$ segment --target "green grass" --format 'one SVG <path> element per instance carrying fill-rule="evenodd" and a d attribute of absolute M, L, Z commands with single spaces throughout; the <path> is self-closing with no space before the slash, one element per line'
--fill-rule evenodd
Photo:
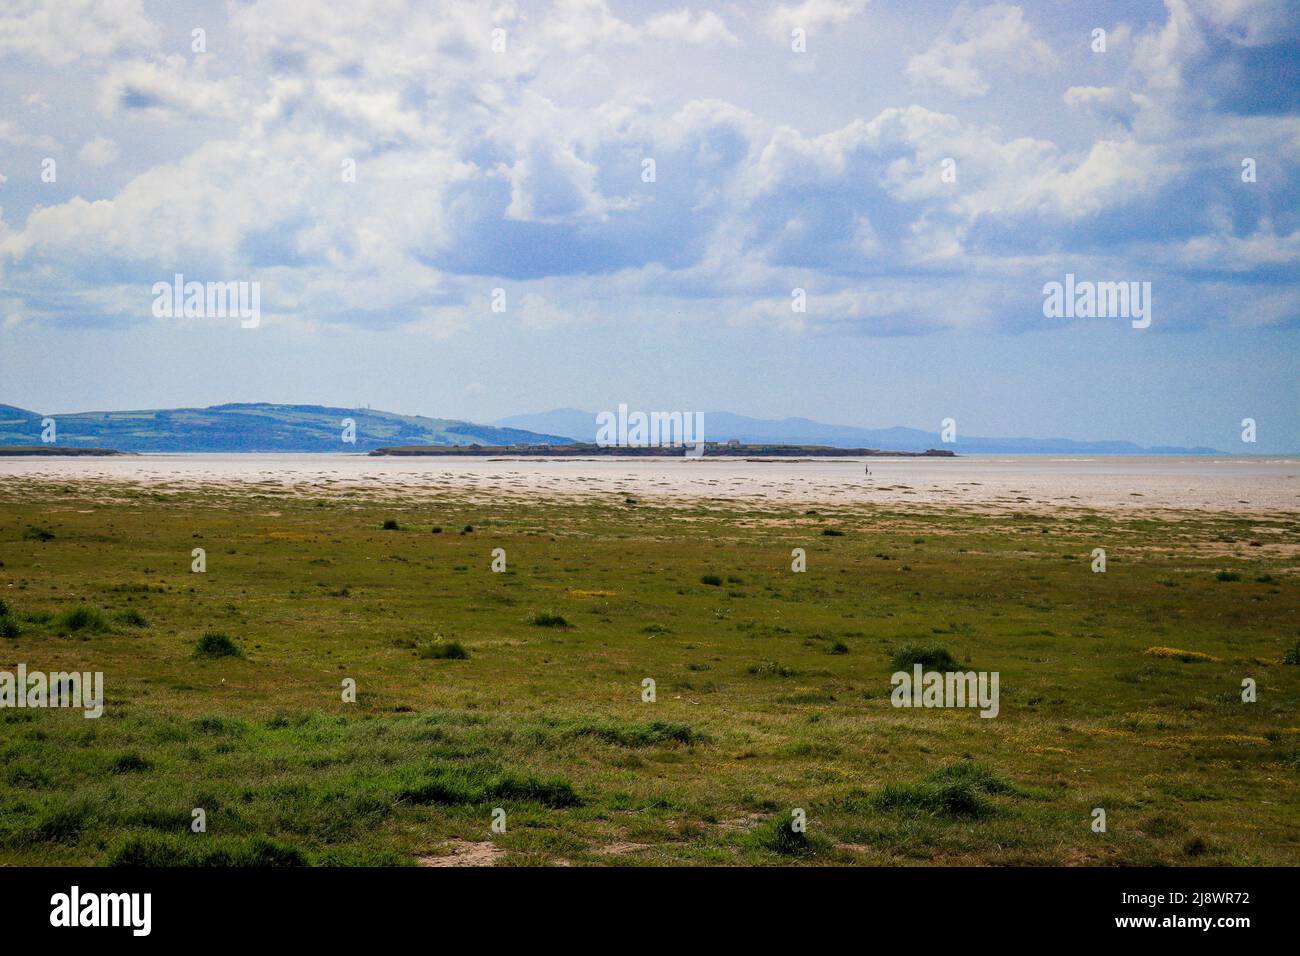
<path fill-rule="evenodd" d="M 118 613 L 116 619 L 125 626 L 137 628 L 148 628 L 149 624 L 147 620 L 142 613 L 133 608 L 128 608 Z"/>
<path fill-rule="evenodd" d="M 468 650 L 458 641 L 446 641 L 439 636 L 434 641 L 417 644 L 416 651 L 418 658 L 427 659 L 466 660 L 470 657 Z"/>
<path fill-rule="evenodd" d="M 919 811 L 933 816 L 953 818 L 969 817 L 973 818 L 986 817 L 998 812 L 998 808 L 988 799 L 988 795 L 1016 793 L 1016 788 L 985 767 L 977 764 L 957 763 L 944 766 L 928 775 L 924 780 L 909 784 L 888 784 L 874 797 L 873 805 L 881 811 Z"/>
<path fill-rule="evenodd" d="M 196 643 L 194 649 L 194 656 L 199 658 L 214 659 L 229 657 L 243 657 L 243 650 L 227 635 L 220 632 L 206 632 Z"/>
<path fill-rule="evenodd" d="M 1050 518 L 818 504 L 816 515 L 778 503 L 601 499 L 477 498 L 441 489 L 402 497 L 268 486 L 202 491 L 10 478 L 0 485 L 0 620 L 17 628 L 0 643 L 0 670 L 103 671 L 105 716 L 55 709 L 0 709 L 0 865 L 408 865 L 457 841 L 494 841 L 508 863 L 610 864 L 612 844 L 646 844 L 642 864 L 1015 864 L 1296 865 L 1300 858 L 1300 666 L 1300 597 L 1293 555 L 1300 520 L 1189 513 L 1161 518 L 1083 512 Z M 889 673 L 912 666 L 999 671 L 1000 715 L 990 721 L 971 711 L 891 707 Z M 1074 558 L 1098 545 L 1123 554 L 1103 576 Z M 391 534 L 384 521 L 409 529 L 475 527 L 475 534 Z M 510 573 L 490 573 L 489 552 L 507 548 Z M 208 573 L 189 574 L 190 550 L 207 549 Z M 808 549 L 808 572 L 790 572 L 791 548 Z M 1107 809 L 1108 833 L 1090 831 L 1094 807 Z M 793 808 L 806 810 L 806 834 L 789 829 Z M 1241 702 L 1242 678 L 1257 681 L 1257 701 Z M 508 812 L 506 833 L 490 831 L 496 807 Z M 206 811 L 207 833 L 190 832 L 194 809 Z M 642 700 L 643 679 L 656 681 L 655 702 Z M 1229 586 L 1215 576 L 1226 565 L 1241 576 Z"/>
<path fill-rule="evenodd" d="M 962 670 L 962 666 L 949 649 L 938 644 L 907 644 L 895 651 L 890 660 L 890 666 L 894 672 L 903 671 L 911 672 L 915 664 L 921 664 L 924 670 L 948 672 Z"/>
<path fill-rule="evenodd" d="M 109 630 L 110 626 L 108 619 L 101 611 L 96 608 L 81 605 L 69 609 L 58 615 L 55 619 L 56 626 L 64 631 L 76 633 L 102 633 Z"/>
<path fill-rule="evenodd" d="M 564 616 L 553 612 L 540 612 L 535 614 L 529 619 L 529 623 L 537 627 L 556 628 L 567 628 L 571 626 Z"/>
<path fill-rule="evenodd" d="M 819 845 L 809 838 L 806 830 L 795 829 L 791 816 L 778 815 L 756 829 L 753 835 L 754 845 L 762 849 L 783 856 L 793 857 L 810 856 L 819 851 Z"/>

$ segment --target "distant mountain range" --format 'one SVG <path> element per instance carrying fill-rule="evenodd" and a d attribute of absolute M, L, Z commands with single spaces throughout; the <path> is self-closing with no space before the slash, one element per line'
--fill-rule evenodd
<path fill-rule="evenodd" d="M 532 415 L 511 416 L 490 425 L 373 410 L 312 405 L 237 403 L 211 407 L 75 413 L 54 415 L 58 445 L 73 448 L 101 447 L 130 452 L 367 452 L 380 447 L 422 445 L 459 446 L 555 445 L 596 441 L 596 414 L 566 407 Z M 736 440 L 746 444 L 813 445 L 920 452 L 933 448 L 971 454 L 1187 455 L 1223 453 L 1207 447 L 1142 447 L 1130 442 L 1053 439 L 959 437 L 955 444 L 943 444 L 938 433 L 903 427 L 876 429 L 831 425 L 802 418 L 763 420 L 722 412 L 705 412 L 705 436 L 710 441 Z M 0 446 L 41 444 L 43 413 L 0 404 Z M 355 421 L 355 444 L 342 442 L 345 418 Z"/>
<path fill-rule="evenodd" d="M 55 415 L 56 447 L 103 447 L 132 452 L 366 452 L 383 446 L 421 444 L 453 445 L 568 444 L 568 437 L 452 420 L 401 415 L 383 411 L 310 405 L 286 405 L 256 403 L 194 408 L 75 413 Z M 0 446 L 41 444 L 43 414 L 0 404 Z M 355 421 L 355 444 L 343 442 L 344 419 Z"/>
<path fill-rule="evenodd" d="M 849 448 L 864 447 L 920 452 L 932 448 L 951 448 L 959 454 L 1083 454 L 1110 455 L 1190 455 L 1223 453 L 1208 447 L 1141 446 L 1127 441 L 1082 441 L 1060 438 L 992 438 L 967 436 L 959 433 L 956 444 L 943 444 L 939 433 L 904 427 L 873 429 L 825 424 L 804 418 L 773 420 L 756 419 L 725 412 L 704 412 L 705 437 L 711 441 L 737 440 L 743 443 L 761 444 L 826 445 Z M 562 408 L 532 415 L 517 415 L 498 420 L 498 425 L 557 434 L 579 441 L 594 442 L 597 430 L 596 414 L 572 408 Z"/>

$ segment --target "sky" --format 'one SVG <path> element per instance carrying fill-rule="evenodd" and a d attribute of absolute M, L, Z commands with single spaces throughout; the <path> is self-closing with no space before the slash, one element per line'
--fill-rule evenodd
<path fill-rule="evenodd" d="M 363 0 L 305 8 L 300 1 L 9 0 L 0 9 L 0 401 L 47 413 L 264 401 L 359 406 L 481 422 L 558 407 L 733 412 L 765 418 L 802 416 L 838 424 L 927 428 L 953 417 L 960 434 L 1126 440 L 1267 454 L 1300 450 L 1300 12 L 1292 0 L 1099 0 L 1087 4 L 834 0 L 692 4 L 580 0 L 504 3 Z M 159 316 L 155 282 L 257 283 L 260 311 L 254 328 L 229 315 Z M 1116 315 L 1045 315 L 1045 286 L 1065 279 L 1149 288 L 1150 325 Z M 1245 418 L 1256 422 L 1256 443 L 1241 441 Z"/>

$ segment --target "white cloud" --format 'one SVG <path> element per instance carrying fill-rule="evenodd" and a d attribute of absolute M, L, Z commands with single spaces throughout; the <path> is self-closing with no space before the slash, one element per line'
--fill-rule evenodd
<path fill-rule="evenodd" d="M 867 6 L 869 0 L 805 0 L 796 4 L 776 4 L 763 21 L 768 33 L 778 42 L 789 43 L 792 30 L 799 28 L 811 34 L 823 27 L 842 24 L 862 14 Z"/>
<path fill-rule="evenodd" d="M 651 17 L 639 26 L 619 18 L 610 11 L 606 0 L 557 0 L 549 10 L 542 29 L 543 44 L 549 50 L 570 54 L 637 44 L 647 40 L 670 41 L 699 46 L 735 46 L 740 43 L 719 15 L 708 9 L 694 15 L 689 7 Z"/>
<path fill-rule="evenodd" d="M 569 54 L 584 51 L 593 47 L 608 47 L 618 44 L 635 42 L 638 33 L 631 24 L 620 19 L 611 13 L 605 0 L 556 0 L 545 22 L 543 37 L 549 45 Z"/>
<path fill-rule="evenodd" d="M 574 222 L 604 218 L 604 202 L 595 187 L 597 167 L 577 156 L 572 146 L 538 134 L 520 146 L 510 174 L 511 186 L 510 203 L 505 212 L 506 219 L 548 223 Z"/>
<path fill-rule="evenodd" d="M 46 151 L 52 151 L 60 148 L 56 140 L 46 134 L 37 134 L 24 132 L 18 125 L 16 121 L 0 119 L 0 142 L 14 146 Z"/>
<path fill-rule="evenodd" d="M 282 321 L 399 326 L 442 339 L 472 330 L 484 287 L 509 285 L 512 313 L 525 328 L 554 328 L 574 321 L 572 302 L 591 316 L 622 313 L 590 304 L 652 302 L 665 313 L 718 317 L 776 298 L 786 309 L 752 306 L 750 318 L 817 330 L 915 332 L 995 321 L 998 286 L 1016 288 L 1050 250 L 1076 264 L 1099 244 L 1157 268 L 1216 269 L 1216 257 L 1245 274 L 1290 263 L 1293 163 L 1300 133 L 1292 116 L 1226 118 L 1166 87 L 1149 54 L 1087 76 L 1100 84 L 1042 92 L 1069 137 L 1053 138 L 1053 117 L 946 113 L 899 100 L 859 115 L 861 101 L 820 75 L 809 80 L 807 116 L 734 91 L 751 75 L 714 72 L 741 57 L 666 56 L 691 44 L 733 45 L 737 39 L 711 11 L 688 7 L 628 23 L 597 0 L 579 0 L 525 16 L 512 7 L 357 0 L 304 19 L 292 0 L 261 0 L 231 7 L 227 35 L 247 55 L 234 78 L 220 58 L 128 53 L 59 96 L 60 113 L 78 93 L 101 137 L 80 150 L 83 163 L 108 162 L 116 139 L 126 186 L 27 208 L 0 229 L 2 283 L 32 320 L 55 316 L 75 291 L 89 293 L 107 321 L 135 321 L 137 291 L 177 270 L 208 279 L 261 279 L 264 311 Z M 930 51 L 939 76 L 967 92 L 987 88 L 996 68 L 1010 86 L 1040 83 L 1004 68 L 1019 55 L 1047 56 L 1017 8 L 998 5 L 961 17 Z M 186 124 L 194 138 L 163 160 L 129 122 L 137 116 L 221 118 L 222 124 Z M 776 8 L 781 30 L 797 15 L 806 29 L 847 23 L 865 4 L 815 2 Z M 0 120 L 0 142 L 56 149 L 35 116 Z M 788 312 L 788 288 L 805 282 L 825 310 L 802 321 Z M 1182 77 L 1197 60 L 1197 45 L 1171 44 L 1163 67 Z M 1242 190 L 1232 176 L 1243 155 L 1260 156 L 1261 182 Z M 606 88 L 573 66 L 589 59 L 629 81 Z M 973 307 L 947 309 L 926 296 L 940 285 Z M 752 52 L 760 72 L 791 57 L 765 46 Z M 509 54 L 492 53 L 489 32 L 498 23 L 510 29 Z M 1147 203 L 1171 203 L 1180 214 L 1153 224 Z M 1272 206 L 1282 235 L 1251 218 L 1255 209 Z M 641 161 L 656 157 L 658 181 L 641 182 Z M 1170 29 L 1163 25 L 1136 35 L 1150 47 Z M 356 182 L 343 182 L 339 168 L 346 158 L 356 162 Z M 1099 132 L 1066 105 L 1113 124 Z M 1188 37 L 1212 29 L 1191 10 Z M 957 183 L 940 178 L 946 158 L 956 161 Z M 1257 25 L 1242 28 L 1243 37 L 1271 36 Z"/>
<path fill-rule="evenodd" d="M 228 119 L 236 117 L 236 99 L 230 82 L 210 79 L 204 74 L 204 59 L 189 62 L 179 53 L 147 60 L 131 60 L 114 65 L 100 80 L 99 109 L 104 116 L 112 117 L 123 112 L 133 115 L 147 115 L 153 118 L 198 117 Z"/>
<path fill-rule="evenodd" d="M 516 310 L 522 325 L 527 328 L 538 330 L 552 330 L 574 321 L 573 315 L 558 307 L 540 295 L 529 293 L 522 297 Z"/>
<path fill-rule="evenodd" d="M 82 57 L 105 58 L 121 51 L 147 49 L 160 43 L 161 30 L 144 12 L 141 0 L 58 0 L 54 2 L 39 0 L 7 0 L 5 12 L 0 13 L 0 55 L 13 54 L 37 58 L 56 66 L 64 66 Z"/>
<path fill-rule="evenodd" d="M 661 40 L 674 40 L 697 46 L 737 46 L 740 42 L 716 13 L 706 10 L 694 18 L 688 8 L 652 18 L 644 23 L 643 31 L 646 36 Z"/>
<path fill-rule="evenodd" d="M 1143 105 L 1149 102 L 1148 98 L 1116 86 L 1099 87 L 1095 86 L 1071 86 L 1066 91 L 1062 100 L 1069 106 L 1084 109 L 1103 121 L 1120 123 L 1130 125 Z"/>
<path fill-rule="evenodd" d="M 78 154 L 78 159 L 84 164 L 94 167 L 103 167 L 116 161 L 119 154 L 119 148 L 113 140 L 101 136 L 85 143 Z"/>
<path fill-rule="evenodd" d="M 1052 61 L 1050 49 L 1033 31 L 1020 7 L 1001 4 L 995 4 L 975 11 L 963 10 L 957 14 L 947 36 L 938 40 L 926 51 L 911 58 L 906 68 L 906 78 L 920 85 L 940 88 L 963 98 L 984 96 L 991 89 L 987 73 L 992 69 L 1016 71 L 1040 67 Z"/>

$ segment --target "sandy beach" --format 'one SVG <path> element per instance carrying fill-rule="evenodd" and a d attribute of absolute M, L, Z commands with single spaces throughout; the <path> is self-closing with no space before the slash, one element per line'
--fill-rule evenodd
<path fill-rule="evenodd" d="M 866 504 L 997 512 L 1065 512 L 1100 509 L 1132 514 L 1178 511 L 1271 515 L 1300 512 L 1300 458 L 983 456 L 952 459 L 887 458 L 782 460 L 601 458 L 595 459 L 390 458 L 361 455 L 136 455 L 111 458 L 0 458 L 0 482 L 9 477 L 148 485 L 160 491 L 220 490 L 235 494 L 269 490 L 307 495 L 364 493 L 368 497 L 402 499 L 450 492 L 479 496 L 580 498 L 592 496 L 635 496 L 642 499 L 707 500 L 777 505 L 788 503 L 851 506 Z"/>

